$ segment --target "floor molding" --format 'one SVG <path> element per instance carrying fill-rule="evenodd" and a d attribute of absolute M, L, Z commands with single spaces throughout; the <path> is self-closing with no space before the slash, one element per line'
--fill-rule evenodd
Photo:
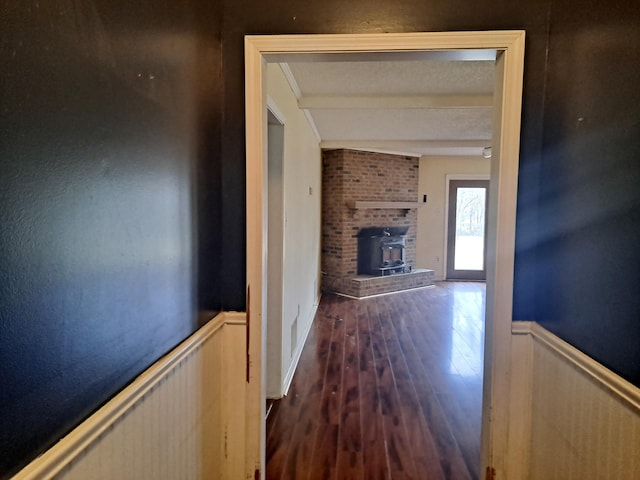
<path fill-rule="evenodd" d="M 338 292 L 331 292 L 337 295 L 347 298 L 357 300 L 361 300 L 368 299 L 400 293 L 419 290 L 424 289 L 429 289 L 435 287 L 435 285 L 428 285 L 424 286 L 395 291 L 390 292 L 386 292 L 362 297 L 357 297 L 342 293 Z"/>

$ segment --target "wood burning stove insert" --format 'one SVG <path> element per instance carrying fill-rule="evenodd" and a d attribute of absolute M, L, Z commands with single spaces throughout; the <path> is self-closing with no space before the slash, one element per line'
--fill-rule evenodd
<path fill-rule="evenodd" d="M 409 227 L 368 227 L 360 230 L 358 234 L 358 274 L 382 276 L 399 273 L 408 273 L 412 268 L 406 264 L 405 252 L 406 246 L 406 234 Z"/>

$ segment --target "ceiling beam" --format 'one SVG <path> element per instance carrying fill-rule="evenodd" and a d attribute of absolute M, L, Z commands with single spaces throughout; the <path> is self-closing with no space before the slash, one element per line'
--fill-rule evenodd
<path fill-rule="evenodd" d="M 367 146 L 391 147 L 401 145 L 413 148 L 449 148 L 454 147 L 477 148 L 483 148 L 490 145 L 492 139 L 460 140 L 408 140 L 404 141 L 400 140 L 373 140 L 363 139 L 361 140 L 324 140 L 320 143 L 322 148 L 349 148 L 356 145 Z"/>
<path fill-rule="evenodd" d="M 493 95 L 470 95 L 431 95 L 409 96 L 304 96 L 299 99 L 298 106 L 302 109 L 419 109 L 477 108 L 491 108 L 493 104 Z"/>
<path fill-rule="evenodd" d="M 435 141 L 422 140 L 406 141 L 384 140 L 359 140 L 339 141 L 325 140 L 320 143 L 321 149 L 344 149 L 359 150 L 406 155 L 461 156 L 481 156 L 484 148 L 491 145 L 491 139 L 484 140 L 457 140 Z"/>

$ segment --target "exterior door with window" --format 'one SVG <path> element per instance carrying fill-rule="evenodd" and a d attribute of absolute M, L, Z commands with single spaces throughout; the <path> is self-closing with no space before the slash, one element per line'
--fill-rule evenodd
<path fill-rule="evenodd" d="M 486 247 L 487 233 L 486 222 L 488 206 L 488 198 L 489 180 L 449 180 L 449 196 L 447 242 L 447 267 L 446 278 L 453 280 L 486 280 Z"/>

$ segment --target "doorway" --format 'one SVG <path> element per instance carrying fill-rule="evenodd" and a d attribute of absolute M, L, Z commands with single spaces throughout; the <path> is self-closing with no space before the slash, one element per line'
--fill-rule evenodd
<path fill-rule="evenodd" d="M 284 171 L 284 122 L 283 115 L 274 113 L 275 109 L 272 105 L 268 110 L 267 128 L 268 132 L 267 174 L 269 187 L 268 192 L 268 222 L 267 255 L 267 304 L 266 363 L 267 367 L 266 388 L 267 398 L 279 398 L 283 395 L 281 389 L 283 379 L 282 360 L 283 276 L 284 246 L 284 187 L 283 183 Z"/>
<path fill-rule="evenodd" d="M 247 193 L 247 294 L 248 356 L 246 434 L 245 445 L 247 474 L 264 472 L 265 418 L 265 348 L 266 286 L 264 280 L 266 273 L 266 178 L 267 156 L 266 147 L 267 125 L 266 102 L 263 79 L 265 62 L 286 62 L 291 55 L 328 56 L 347 54 L 391 52 L 411 53 L 419 56 L 421 52 L 444 51 L 468 51 L 472 49 L 492 49 L 497 52 L 492 145 L 491 187 L 489 197 L 486 264 L 487 274 L 485 357 L 485 368 L 483 393 L 482 452 L 481 468 L 501 477 L 505 477 L 509 423 L 510 364 L 515 221 L 524 53 L 524 31 L 495 32 L 448 32 L 389 34 L 323 35 L 283 35 L 249 36 L 245 38 Z"/>
<path fill-rule="evenodd" d="M 470 179 L 462 180 L 448 179 L 447 236 L 447 251 L 446 276 L 447 280 L 469 280 L 482 281 L 486 280 L 487 215 L 488 211 L 489 187 L 489 180 Z"/>

